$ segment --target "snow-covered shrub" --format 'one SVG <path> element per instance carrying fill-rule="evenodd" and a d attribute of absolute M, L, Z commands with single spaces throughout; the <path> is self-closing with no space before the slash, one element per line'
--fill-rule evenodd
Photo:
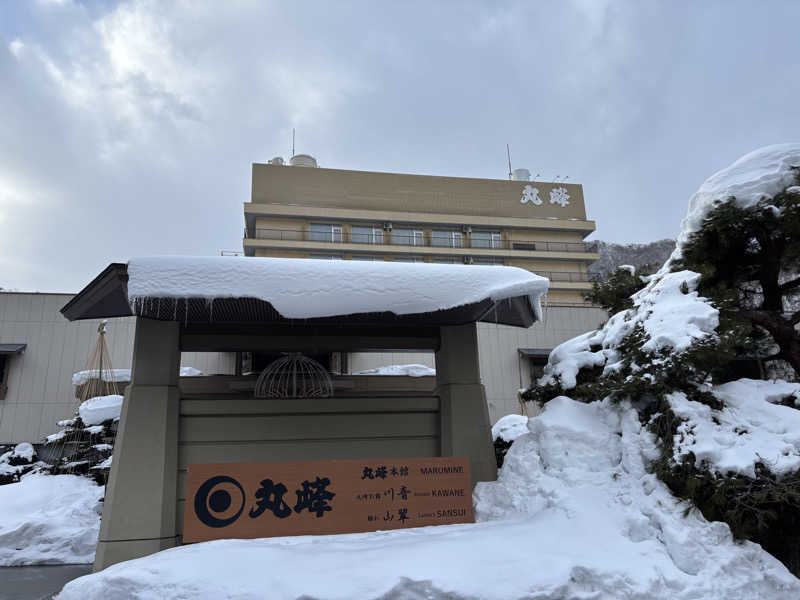
<path fill-rule="evenodd" d="M 59 422 L 59 426 L 64 427 L 61 431 L 47 437 L 46 444 L 57 448 L 57 462 L 50 467 L 52 474 L 72 474 L 88 476 L 101 485 L 106 482 L 111 464 L 111 455 L 116 434 L 116 426 L 119 420 L 123 397 L 119 395 L 107 395 L 88 399 L 81 404 L 74 418 Z"/>

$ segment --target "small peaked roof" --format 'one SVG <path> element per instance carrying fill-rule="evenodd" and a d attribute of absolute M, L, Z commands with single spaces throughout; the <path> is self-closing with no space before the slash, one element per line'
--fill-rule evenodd
<path fill-rule="evenodd" d="M 541 316 L 539 298 L 548 291 L 549 280 L 516 267 L 451 265 L 439 264 L 246 257 L 146 257 L 110 265 L 60 310 L 69 320 L 129 316 L 137 316 L 188 323 L 288 323 L 452 325 L 480 321 L 528 327 Z"/>

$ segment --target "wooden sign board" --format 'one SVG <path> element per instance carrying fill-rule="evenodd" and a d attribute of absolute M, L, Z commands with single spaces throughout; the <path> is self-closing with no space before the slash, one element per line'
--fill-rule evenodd
<path fill-rule="evenodd" d="M 473 522 L 472 490 L 468 458 L 437 457 L 433 458 L 338 460 L 307 462 L 262 462 L 189 465 L 186 489 L 183 542 L 195 542 L 225 538 L 251 538 L 319 534 L 335 534 Z"/>

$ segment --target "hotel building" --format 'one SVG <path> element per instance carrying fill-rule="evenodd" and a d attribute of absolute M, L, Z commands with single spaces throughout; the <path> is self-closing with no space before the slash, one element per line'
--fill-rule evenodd
<path fill-rule="evenodd" d="M 517 389 L 527 387 L 545 363 L 548 351 L 561 342 L 598 326 L 607 315 L 584 300 L 583 294 L 591 288 L 586 266 L 600 257 L 586 249 L 583 239 L 595 230 L 595 222 L 587 220 L 582 185 L 528 181 L 525 169 L 518 169 L 511 180 L 429 176 L 318 168 L 315 159 L 307 155 L 295 155 L 286 166 L 279 157 L 266 164 L 253 164 L 251 201 L 244 204 L 245 229 L 243 247 L 246 256 L 449 263 L 468 265 L 503 265 L 519 267 L 551 279 L 544 320 L 527 330 L 492 324 L 479 323 L 480 362 L 492 421 L 510 412 L 519 412 Z M 349 373 L 392 364 L 419 363 L 433 365 L 433 355 L 385 353 L 356 353 L 339 357 L 338 370 Z"/>

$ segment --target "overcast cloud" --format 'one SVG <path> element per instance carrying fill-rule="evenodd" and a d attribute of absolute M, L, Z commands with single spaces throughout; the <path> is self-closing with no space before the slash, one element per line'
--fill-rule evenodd
<path fill-rule="evenodd" d="M 290 153 L 292 128 L 297 127 L 297 151 L 314 154 L 324 167 L 503 179 L 506 173 L 505 143 L 511 144 L 513 163 L 549 180 L 558 175 L 583 184 L 590 218 L 598 222 L 595 238 L 624 242 L 674 237 L 691 194 L 707 176 L 758 146 L 800 139 L 800 45 L 797 40 L 799 2 L 603 2 L 599 0 L 539 2 L 290 2 L 230 1 L 197 2 L 127 1 L 120 3 L 34 0 L 0 4 L 0 286 L 39 291 L 77 291 L 110 262 L 150 254 L 218 254 L 220 250 L 241 250 L 242 203 L 249 200 L 251 163 Z"/>

